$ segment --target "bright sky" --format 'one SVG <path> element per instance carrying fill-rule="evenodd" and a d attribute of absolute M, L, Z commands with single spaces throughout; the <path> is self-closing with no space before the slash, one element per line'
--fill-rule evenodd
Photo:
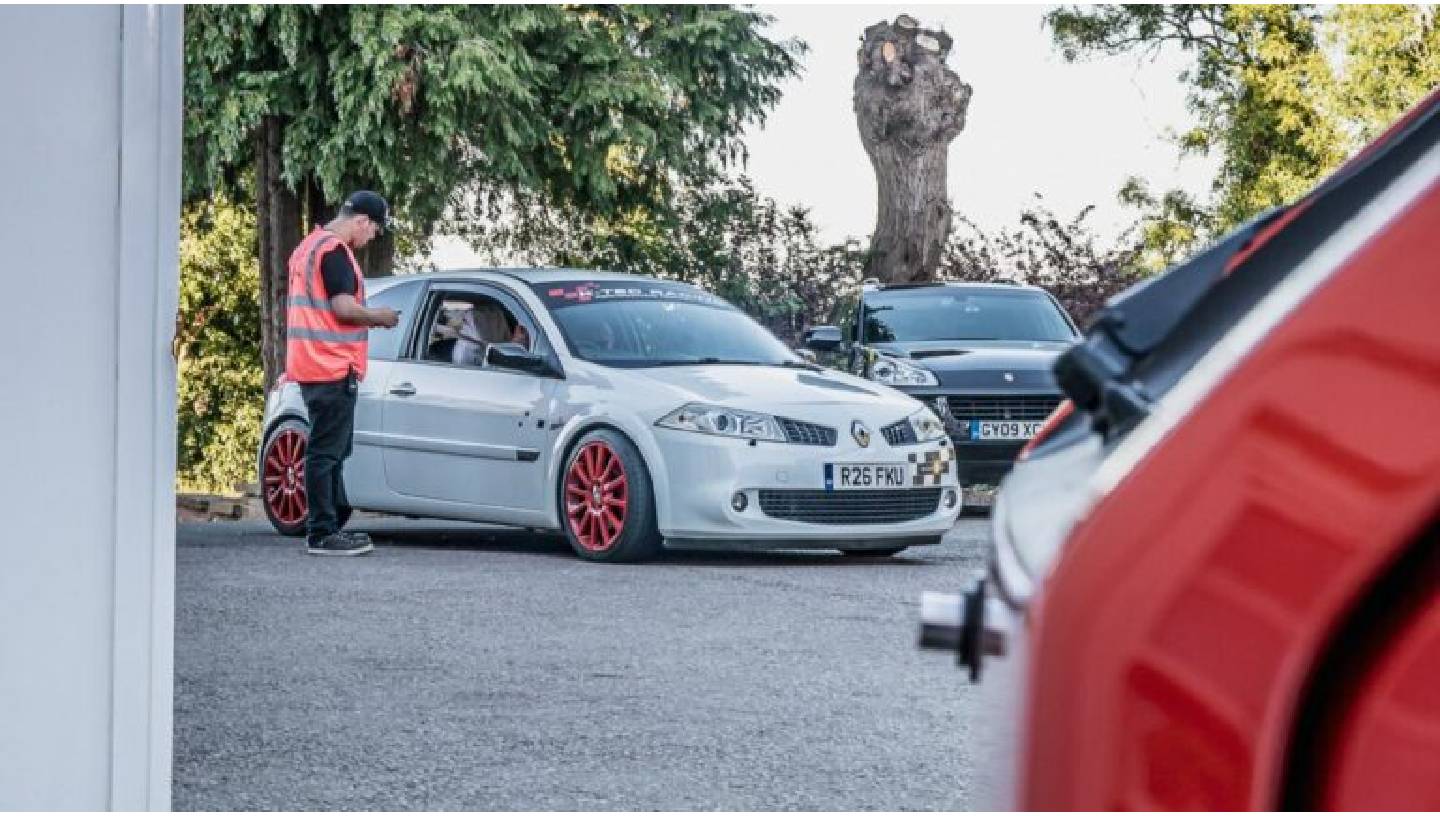
<path fill-rule="evenodd" d="M 988 230 L 1010 227 L 1038 191 L 1058 216 L 1070 217 L 1087 204 L 1098 205 L 1090 221 L 1102 236 L 1112 236 L 1134 219 L 1114 198 L 1127 176 L 1140 175 L 1157 191 L 1177 186 L 1202 194 L 1215 166 L 1208 159 L 1179 159 L 1177 149 L 1163 138 L 1167 131 L 1181 131 L 1191 122 L 1177 74 L 1188 63 L 1178 51 L 1152 62 L 1124 56 L 1066 64 L 1040 23 L 1048 5 L 949 5 L 943 6 L 847 5 L 761 6 L 776 19 L 773 36 L 798 36 L 809 44 L 802 77 L 785 84 L 783 98 L 765 124 L 746 139 L 750 152 L 748 171 L 760 192 L 784 204 L 808 206 L 827 243 L 870 234 L 876 209 L 873 172 L 858 135 L 851 103 L 856 51 L 864 27 L 904 12 L 916 17 L 927 27 L 944 29 L 955 39 L 948 63 L 974 89 L 965 129 L 950 146 L 949 189 L 955 209 Z M 441 268 L 479 263 L 459 241 L 438 240 L 433 259 Z"/>

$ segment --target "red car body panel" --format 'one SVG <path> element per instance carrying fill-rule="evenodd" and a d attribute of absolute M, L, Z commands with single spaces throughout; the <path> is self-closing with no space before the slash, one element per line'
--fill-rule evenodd
<path fill-rule="evenodd" d="M 1440 504 L 1440 192 L 1432 186 L 1374 235 L 1276 327 L 1077 525 L 1031 611 L 1033 643 L 1019 802 L 1026 809 L 1277 809 L 1292 801 L 1296 749 L 1316 751 L 1325 776 L 1309 789 L 1315 806 L 1440 808 L 1440 587 L 1422 594 L 1413 615 L 1388 629 L 1380 655 L 1336 698 L 1350 701 L 1343 711 L 1305 709 L 1315 672 L 1353 644 L 1339 637 L 1357 608 L 1406 554 L 1436 541 L 1428 534 Z M 1316 745 L 1294 746 L 1294 734 L 1315 716 L 1334 720 Z"/>
<path fill-rule="evenodd" d="M 1408 597 L 1397 598 L 1387 616 L 1394 625 L 1357 660 L 1362 672 L 1347 683 L 1334 707 L 1324 712 L 1335 726 L 1322 736 L 1316 795 L 1303 803 L 1328 810 L 1393 810 L 1436 809 L 1440 799 L 1440 779 L 1436 758 L 1440 756 L 1440 590 L 1440 536 L 1433 532 L 1419 544 L 1424 558 L 1415 566 L 1415 585 L 1423 589 Z"/>

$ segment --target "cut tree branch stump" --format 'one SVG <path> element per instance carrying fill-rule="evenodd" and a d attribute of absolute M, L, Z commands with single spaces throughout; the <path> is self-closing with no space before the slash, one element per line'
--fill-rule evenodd
<path fill-rule="evenodd" d="M 881 22 L 866 29 L 857 56 L 858 70 L 854 85 L 854 108 L 861 138 L 876 174 L 878 198 L 877 220 L 866 264 L 866 275 L 890 284 L 934 280 L 953 217 L 948 195 L 948 146 L 964 128 L 972 90 L 945 63 L 954 41 L 946 32 L 924 29 L 914 17 L 902 14 L 892 23 Z"/>

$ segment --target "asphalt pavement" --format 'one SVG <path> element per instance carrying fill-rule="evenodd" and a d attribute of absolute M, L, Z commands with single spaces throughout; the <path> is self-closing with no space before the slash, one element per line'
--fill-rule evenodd
<path fill-rule="evenodd" d="M 315 558 L 258 522 L 188 524 L 178 527 L 174 804 L 177 810 L 327 809 L 333 810 L 962 810 L 977 804 L 975 776 L 987 747 L 977 735 L 978 695 L 948 657 L 916 649 L 918 595 L 925 589 L 954 591 L 979 563 L 988 538 L 988 519 L 965 518 L 940 546 L 910 550 L 894 558 L 853 558 L 829 553 L 675 554 L 641 565 L 598 565 L 575 560 L 562 539 L 471 525 L 381 520 L 358 525 L 376 538 L 376 552 L 361 558 Z"/>

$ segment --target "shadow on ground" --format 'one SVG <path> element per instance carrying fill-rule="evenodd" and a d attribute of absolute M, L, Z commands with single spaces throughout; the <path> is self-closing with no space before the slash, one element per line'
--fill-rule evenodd
<path fill-rule="evenodd" d="M 564 537 L 559 534 L 518 529 L 465 527 L 413 530 L 355 525 L 355 529 L 369 532 L 378 547 L 495 551 L 579 560 Z M 822 550 L 734 551 L 666 550 L 644 563 L 698 566 L 793 568 L 799 566 L 837 568 L 873 566 L 878 563 L 896 566 L 923 566 L 929 563 L 924 557 L 924 548 L 913 548 L 895 556 L 846 556 L 837 551 Z"/>

